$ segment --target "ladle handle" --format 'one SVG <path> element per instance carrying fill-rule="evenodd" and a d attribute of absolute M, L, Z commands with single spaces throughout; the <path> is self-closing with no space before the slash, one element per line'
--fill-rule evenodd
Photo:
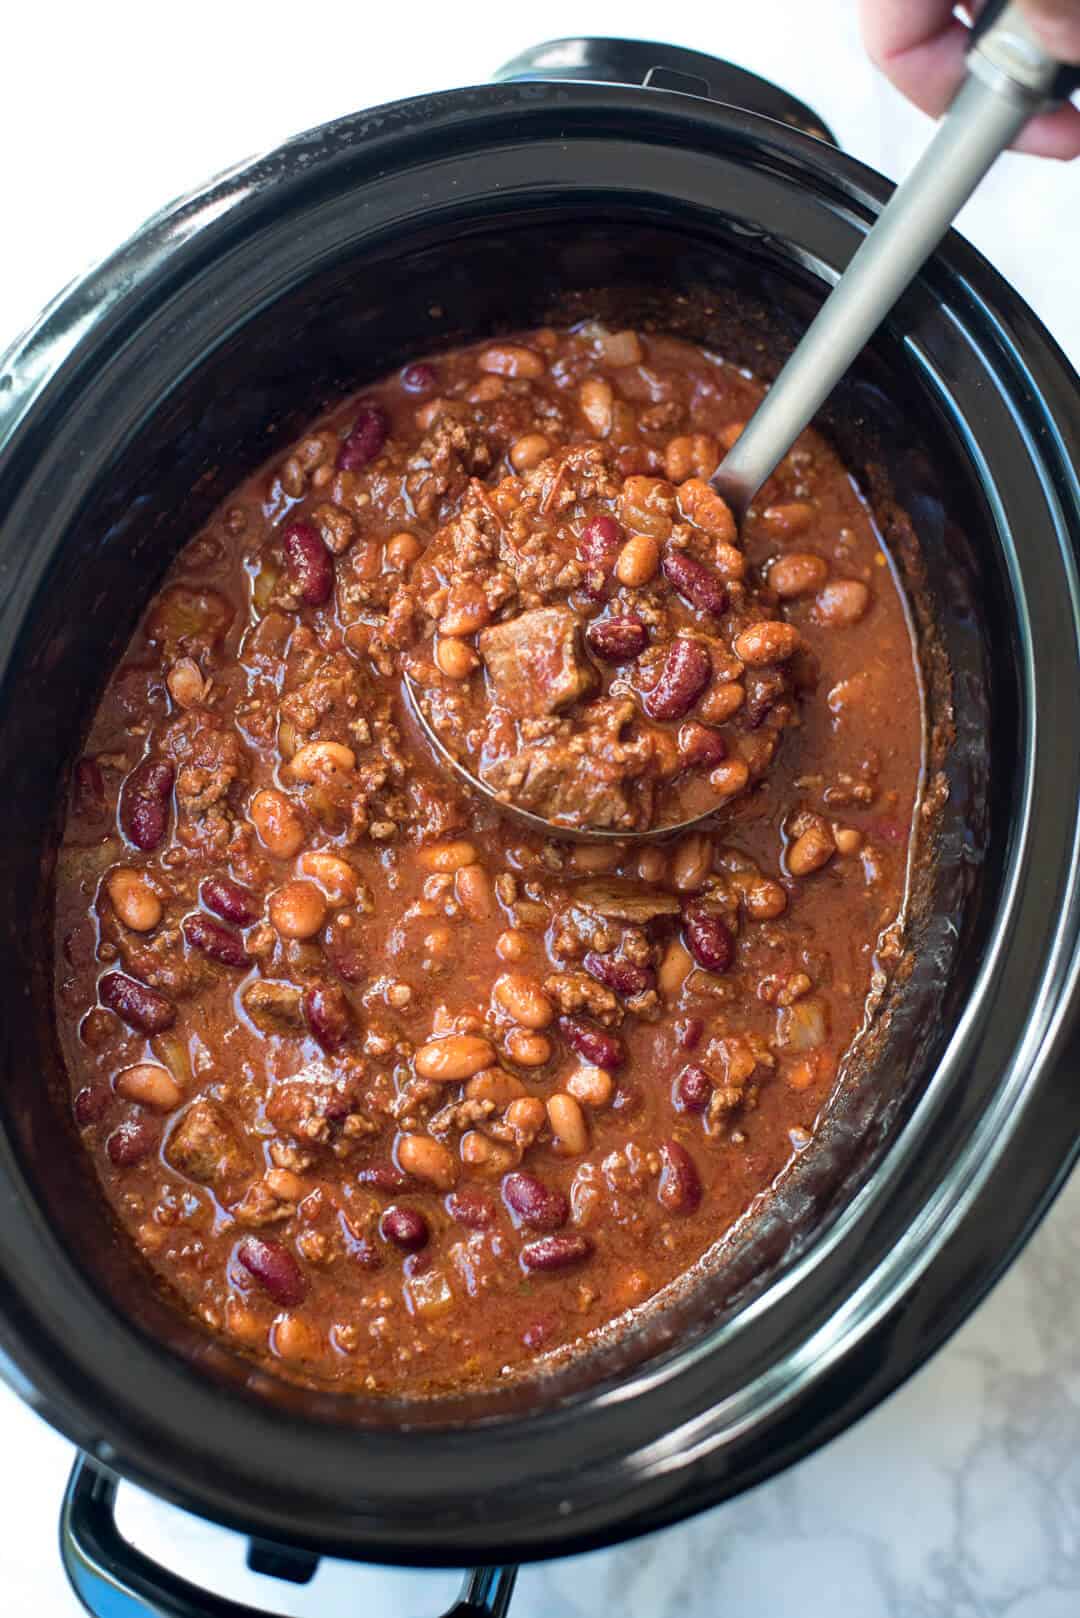
<path fill-rule="evenodd" d="M 968 53 L 968 75 L 922 157 L 894 193 L 820 311 L 714 476 L 714 484 L 740 515 L 925 262 L 989 168 L 1061 82 L 1059 65 L 1041 49 L 1016 5 L 1007 5 L 983 30 Z"/>

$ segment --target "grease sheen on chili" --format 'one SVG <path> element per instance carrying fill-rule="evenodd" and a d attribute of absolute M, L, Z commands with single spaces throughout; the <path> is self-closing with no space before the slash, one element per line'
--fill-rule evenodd
<path fill-rule="evenodd" d="M 807 431 L 756 500 L 740 535 L 706 481 L 762 392 L 755 379 L 685 341 L 588 325 L 535 331 L 418 361 L 338 408 L 233 495 L 178 557 L 106 689 L 76 769 L 57 881 L 57 1015 L 73 1084 L 73 1115 L 116 1216 L 152 1267 L 206 1325 L 288 1375 L 337 1387 L 422 1396 L 529 1371 L 655 1297 L 727 1234 L 803 1150 L 850 1047 L 901 954 L 908 841 L 923 756 L 920 694 L 905 605 L 867 509 L 832 448 Z M 439 732 L 513 800 L 567 820 L 627 830 L 715 808 L 710 828 L 661 845 L 578 845 L 530 836 L 441 774 L 401 699 L 407 667 Z"/>

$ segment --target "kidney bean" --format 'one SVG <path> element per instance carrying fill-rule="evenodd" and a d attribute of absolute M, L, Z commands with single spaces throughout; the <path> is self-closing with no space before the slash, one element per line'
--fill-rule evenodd
<path fill-rule="evenodd" d="M 712 1096 L 713 1086 L 708 1073 L 698 1064 L 687 1066 L 676 1078 L 672 1088 L 672 1104 L 679 1113 L 700 1113 L 705 1110 Z"/>
<path fill-rule="evenodd" d="M 380 1221 L 380 1231 L 384 1239 L 407 1251 L 417 1251 L 427 1244 L 430 1233 L 427 1221 L 418 1210 L 396 1206 L 385 1210 Z"/>
<path fill-rule="evenodd" d="M 705 1031 L 705 1024 L 703 1018 L 694 1016 L 680 1020 L 676 1025 L 677 1041 L 681 1049 L 692 1050 L 697 1048 L 700 1043 Z"/>
<path fill-rule="evenodd" d="M 680 727 L 677 740 L 680 756 L 684 765 L 689 768 L 699 767 L 708 769 L 723 761 L 727 755 L 727 744 L 721 733 L 694 720 L 688 720 Z"/>
<path fill-rule="evenodd" d="M 659 1150 L 662 1166 L 658 1190 L 658 1199 L 669 1212 L 681 1215 L 691 1215 L 700 1204 L 702 1193 L 701 1182 L 695 1165 L 690 1155 L 681 1144 L 674 1140 L 668 1139 L 660 1144 Z"/>
<path fill-rule="evenodd" d="M 682 551 L 672 550 L 662 560 L 662 571 L 669 582 L 688 603 L 700 610 L 719 616 L 727 609 L 729 597 L 727 588 L 722 578 L 713 568 Z"/>
<path fill-rule="evenodd" d="M 788 687 L 784 674 L 778 668 L 748 673 L 745 680 L 745 701 L 744 710 L 749 727 L 753 729 L 759 728 L 780 698 L 786 694 Z"/>
<path fill-rule="evenodd" d="M 158 846 L 168 825 L 169 803 L 175 777 L 173 763 L 160 759 L 146 759 L 134 768 L 126 778 L 120 795 L 119 818 L 121 829 L 129 842 L 148 853 Z"/>
<path fill-rule="evenodd" d="M 566 1015 L 559 1018 L 558 1026 L 565 1041 L 576 1054 L 589 1064 L 610 1071 L 622 1065 L 625 1059 L 625 1049 L 619 1037 L 598 1027 L 579 1016 Z"/>
<path fill-rule="evenodd" d="M 200 895 L 202 903 L 216 915 L 239 926 L 247 926 L 254 922 L 260 914 L 260 903 L 249 891 L 227 878 L 215 874 L 201 884 Z"/>
<path fill-rule="evenodd" d="M 241 938 L 236 934 L 212 920 L 200 911 L 184 917 L 181 928 L 188 944 L 223 964 L 236 969 L 246 969 L 250 964 L 251 958 Z"/>
<path fill-rule="evenodd" d="M 80 1127 L 86 1127 L 101 1120 L 109 1106 L 111 1098 L 109 1089 L 101 1084 L 81 1088 L 74 1098 L 73 1109 L 75 1120 Z"/>
<path fill-rule="evenodd" d="M 477 1192 L 469 1190 L 456 1190 L 447 1194 L 445 1201 L 446 1210 L 454 1220 L 470 1229 L 487 1229 L 496 1221 L 496 1208 L 488 1199 Z"/>
<path fill-rule="evenodd" d="M 511 1211 L 522 1223 L 543 1231 L 555 1231 L 566 1223 L 570 1211 L 568 1200 L 559 1189 L 547 1186 L 532 1174 L 515 1172 L 505 1175 L 502 1186 L 504 1200 Z"/>
<path fill-rule="evenodd" d="M 644 624 L 632 617 L 597 619 L 588 625 L 584 638 L 589 650 L 600 660 L 613 663 L 624 663 L 638 657 L 648 644 L 648 632 Z"/>
<path fill-rule="evenodd" d="M 342 444 L 337 456 L 336 465 L 338 471 L 360 471 L 381 451 L 389 433 L 389 419 L 381 406 L 372 403 L 360 405 L 352 429 Z"/>
<path fill-rule="evenodd" d="M 176 1018 L 176 1009 L 170 1001 L 150 987 L 120 972 L 106 973 L 99 981 L 98 990 L 101 1002 L 130 1026 L 146 1033 L 152 1034 L 164 1031 L 172 1026 Z"/>
<path fill-rule="evenodd" d="M 670 645 L 658 681 L 643 697 L 643 708 L 651 718 L 659 720 L 681 719 L 687 714 L 711 678 L 712 668 L 708 650 L 701 642 L 680 635 Z"/>
<path fill-rule="evenodd" d="M 436 386 L 437 380 L 435 369 L 429 364 L 422 362 L 415 362 L 405 366 L 400 373 L 401 384 L 409 393 L 418 394 L 429 392 Z"/>
<path fill-rule="evenodd" d="M 308 522 L 295 522 L 285 529 L 282 538 L 286 567 L 290 580 L 299 592 L 301 600 L 312 607 L 325 604 L 333 591 L 334 573 L 332 558 L 316 529 Z"/>
<path fill-rule="evenodd" d="M 522 1248 L 520 1256 L 522 1266 L 529 1271 L 550 1271 L 564 1269 L 582 1263 L 592 1254 L 592 1243 L 588 1237 L 578 1234 L 562 1234 L 542 1237 L 528 1243 Z"/>
<path fill-rule="evenodd" d="M 321 1046 L 328 1051 L 336 1050 L 348 1039 L 353 1027 L 352 1009 L 348 998 L 339 986 L 331 984 L 312 984 L 305 989 L 302 1000 L 303 1011 L 310 1030 Z"/>
<path fill-rule="evenodd" d="M 525 1329 L 522 1334 L 522 1342 L 524 1346 L 534 1351 L 540 1350 L 555 1332 L 559 1323 L 558 1316 L 550 1313 L 536 1317 Z"/>
<path fill-rule="evenodd" d="M 734 938 L 727 924 L 716 914 L 699 901 L 686 907 L 683 916 L 683 936 L 687 947 L 697 964 L 713 973 L 722 973 L 730 969 L 734 956 Z"/>
<path fill-rule="evenodd" d="M 95 758 L 83 757 L 76 763 L 74 775 L 74 807 L 76 814 L 89 819 L 97 819 L 103 815 L 106 807 L 104 781 L 100 767 Z"/>
<path fill-rule="evenodd" d="M 417 1182 L 393 1163 L 369 1164 L 357 1171 L 356 1178 L 359 1184 L 371 1186 L 389 1194 L 397 1194 L 417 1187 Z"/>
<path fill-rule="evenodd" d="M 624 1079 L 616 1088 L 611 1105 L 614 1112 L 624 1119 L 635 1116 L 640 1112 L 644 1102 L 644 1097 L 640 1087 Z"/>
<path fill-rule="evenodd" d="M 126 1119 L 108 1137 L 105 1144 L 108 1158 L 116 1167 L 131 1167 L 144 1159 L 156 1148 L 160 1135 L 160 1127 L 144 1117 Z"/>
<path fill-rule="evenodd" d="M 583 965 L 589 974 L 621 997 L 626 998 L 642 993 L 656 985 L 656 974 L 652 968 L 591 950 L 584 956 Z"/>
<path fill-rule="evenodd" d="M 293 1307 L 302 1302 L 307 1291 L 305 1278 L 292 1254 L 276 1240 L 252 1235 L 243 1239 L 237 1246 L 236 1255 L 240 1263 L 269 1294 L 274 1301 L 284 1307 Z"/>
<path fill-rule="evenodd" d="M 608 514 L 598 514 L 585 525 L 578 542 L 578 554 L 588 567 L 610 573 L 623 542 L 623 534 L 619 523 Z"/>

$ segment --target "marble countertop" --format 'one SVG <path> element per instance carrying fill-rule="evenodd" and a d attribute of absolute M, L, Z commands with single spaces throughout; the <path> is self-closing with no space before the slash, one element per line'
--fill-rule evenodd
<path fill-rule="evenodd" d="M 549 0 L 542 17 L 475 0 L 464 31 L 454 9 L 414 0 L 407 22 L 377 6 L 298 9 L 279 0 L 223 5 L 189 0 L 182 13 L 116 0 L 108 7 L 77 7 L 14 7 L 4 26 L 8 71 L 0 107 L 6 234 L 0 290 L 0 347 L 68 278 L 109 249 L 167 198 L 289 133 L 364 105 L 474 80 L 539 38 L 590 32 L 670 39 L 733 59 L 782 83 L 816 107 L 849 151 L 896 178 L 910 167 L 930 127 L 871 72 L 858 43 L 850 0 L 765 0 L 657 15 L 643 0 Z M 974 1316 L 926 1368 L 860 1424 L 784 1475 L 697 1519 L 632 1545 L 523 1570 L 512 1609 L 515 1618 L 566 1618 L 614 1612 L 633 1618 L 1076 1618 L 1080 1605 L 1080 1178 L 1074 1176 L 1030 1245 Z M 327 1564 L 307 1590 L 259 1579 L 244 1572 L 241 1541 L 124 1488 L 120 1523 L 142 1547 L 210 1587 L 286 1616 L 330 1618 L 365 1610 L 384 1618 L 423 1618 L 448 1606 L 457 1578 Z M 961 216 L 960 226 L 1031 302 L 1076 364 L 1080 361 L 1080 162 L 1065 169 L 1007 157 Z M 55 1523 L 72 1448 L 0 1386 L 3 1611 L 43 1618 L 74 1618 L 79 1609 L 59 1567 Z"/>

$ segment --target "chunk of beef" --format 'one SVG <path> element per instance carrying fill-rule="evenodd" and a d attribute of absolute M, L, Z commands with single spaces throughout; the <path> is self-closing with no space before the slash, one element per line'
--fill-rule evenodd
<path fill-rule="evenodd" d="M 192 1180 L 217 1186 L 236 1180 L 250 1172 L 249 1160 L 236 1138 L 224 1107 L 209 1097 L 200 1097 L 188 1107 L 171 1133 L 165 1151 L 165 1157 L 171 1166 Z"/>
<path fill-rule="evenodd" d="M 580 650 L 580 625 L 576 614 L 566 606 L 550 606 L 526 612 L 506 622 L 489 627 L 480 634 L 478 645 L 498 702 L 520 718 L 536 718 L 555 713 L 585 695 L 594 685 L 595 675 Z"/>

